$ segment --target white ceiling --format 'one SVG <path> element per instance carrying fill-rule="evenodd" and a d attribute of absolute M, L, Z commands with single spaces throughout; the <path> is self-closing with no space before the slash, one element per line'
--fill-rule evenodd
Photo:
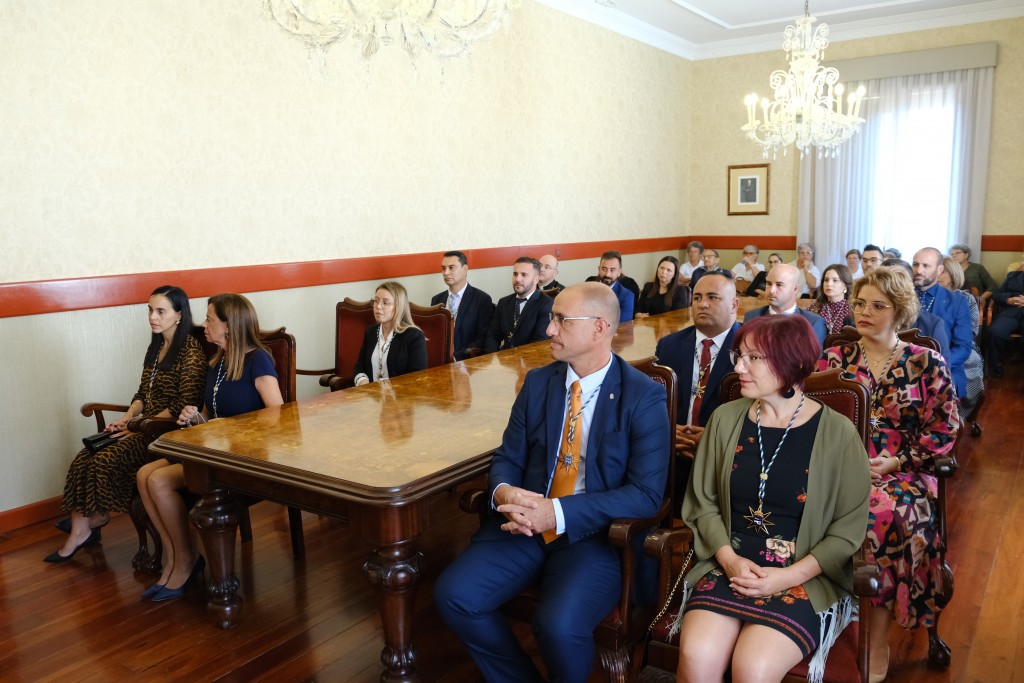
<path fill-rule="evenodd" d="M 691 60 L 704 59 L 780 49 L 783 31 L 804 9 L 802 0 L 536 0 L 540 3 Z M 829 25 L 831 42 L 1024 16 L 1024 0 L 811 0 L 810 14 Z"/>

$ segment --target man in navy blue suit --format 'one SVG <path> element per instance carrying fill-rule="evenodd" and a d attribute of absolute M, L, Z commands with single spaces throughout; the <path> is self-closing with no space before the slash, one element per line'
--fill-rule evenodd
<path fill-rule="evenodd" d="M 748 311 L 744 318 L 744 322 L 763 315 L 772 314 L 799 315 L 808 320 L 822 346 L 827 335 L 827 328 L 823 318 L 816 314 L 799 308 L 796 303 L 801 289 L 802 279 L 800 271 L 794 266 L 790 264 L 781 264 L 772 268 L 766 278 L 765 294 L 769 300 L 770 305 Z"/>
<path fill-rule="evenodd" d="M 464 643 L 488 682 L 526 683 L 544 680 L 499 610 L 503 604 L 529 586 L 539 584 L 543 595 L 532 628 L 551 681 L 587 681 L 594 659 L 593 629 L 616 605 L 621 593 L 620 555 L 606 540 L 610 523 L 616 518 L 653 516 L 663 496 L 669 464 L 669 426 L 664 388 L 612 353 L 611 344 L 620 317 L 617 298 L 605 284 L 587 283 L 565 289 L 555 300 L 548 329 L 554 363 L 530 372 L 516 399 L 501 444 L 492 458 L 488 481 L 491 509 L 469 546 L 438 578 L 434 600 L 443 619 Z M 574 479 L 566 495 L 548 496 L 571 472 Z"/>
<path fill-rule="evenodd" d="M 552 303 L 551 298 L 539 290 L 540 263 L 532 257 L 521 256 L 514 262 L 512 281 L 513 293 L 499 300 L 483 341 L 483 353 L 490 353 L 548 339 L 547 330 Z"/>
<path fill-rule="evenodd" d="M 656 354 L 659 364 L 672 368 L 677 375 L 678 397 L 678 413 L 675 438 L 676 451 L 687 456 L 676 462 L 676 490 L 683 490 L 690 472 L 692 460 L 710 414 L 719 404 L 719 386 L 723 377 L 734 368 L 729 354 L 735 333 L 741 325 L 737 322 L 738 303 L 735 285 L 731 277 L 715 272 L 702 276 L 694 289 L 691 310 L 694 325 L 664 337 L 657 343 Z"/>
<path fill-rule="evenodd" d="M 494 313 L 494 306 L 490 295 L 468 284 L 468 259 L 462 251 L 449 251 L 444 254 L 441 265 L 441 273 L 448 290 L 435 295 L 431 300 L 431 305 L 444 305 L 454 316 L 454 354 L 456 360 L 463 360 L 475 350 L 478 352 L 483 346 L 483 339 Z"/>
<path fill-rule="evenodd" d="M 958 396 L 965 396 L 967 381 L 964 365 L 973 348 L 973 328 L 969 308 L 965 297 L 956 296 L 937 283 L 937 277 L 944 271 L 942 251 L 928 246 L 915 253 L 912 266 L 914 283 L 922 310 L 935 314 L 944 321 L 950 344 L 949 353 L 945 358 L 950 370 Z"/>

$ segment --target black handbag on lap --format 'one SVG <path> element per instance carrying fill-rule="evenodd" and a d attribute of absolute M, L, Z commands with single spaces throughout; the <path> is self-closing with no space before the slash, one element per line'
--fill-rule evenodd
<path fill-rule="evenodd" d="M 119 440 L 113 437 L 107 432 L 101 432 L 99 433 L 85 437 L 82 440 L 85 447 L 91 454 L 95 454 L 110 445 L 117 442 Z"/>

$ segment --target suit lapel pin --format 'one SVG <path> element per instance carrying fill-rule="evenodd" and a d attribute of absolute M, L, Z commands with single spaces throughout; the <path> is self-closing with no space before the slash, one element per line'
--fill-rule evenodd
<path fill-rule="evenodd" d="M 609 398 L 613 400 L 615 398 L 614 393 L 610 393 L 609 396 Z"/>

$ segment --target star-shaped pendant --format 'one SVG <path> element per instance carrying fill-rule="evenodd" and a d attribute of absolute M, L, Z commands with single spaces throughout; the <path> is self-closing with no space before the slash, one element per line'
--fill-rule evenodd
<path fill-rule="evenodd" d="M 563 453 L 561 460 L 560 465 L 565 471 L 578 470 L 578 465 L 572 455 L 568 453 Z"/>
<path fill-rule="evenodd" d="M 764 533 L 766 536 L 769 535 L 768 527 L 775 524 L 768 520 L 772 512 L 763 512 L 760 504 L 756 510 L 751 506 L 747 506 L 750 514 L 743 517 L 750 522 L 747 528 L 751 528 L 758 532 Z"/>

